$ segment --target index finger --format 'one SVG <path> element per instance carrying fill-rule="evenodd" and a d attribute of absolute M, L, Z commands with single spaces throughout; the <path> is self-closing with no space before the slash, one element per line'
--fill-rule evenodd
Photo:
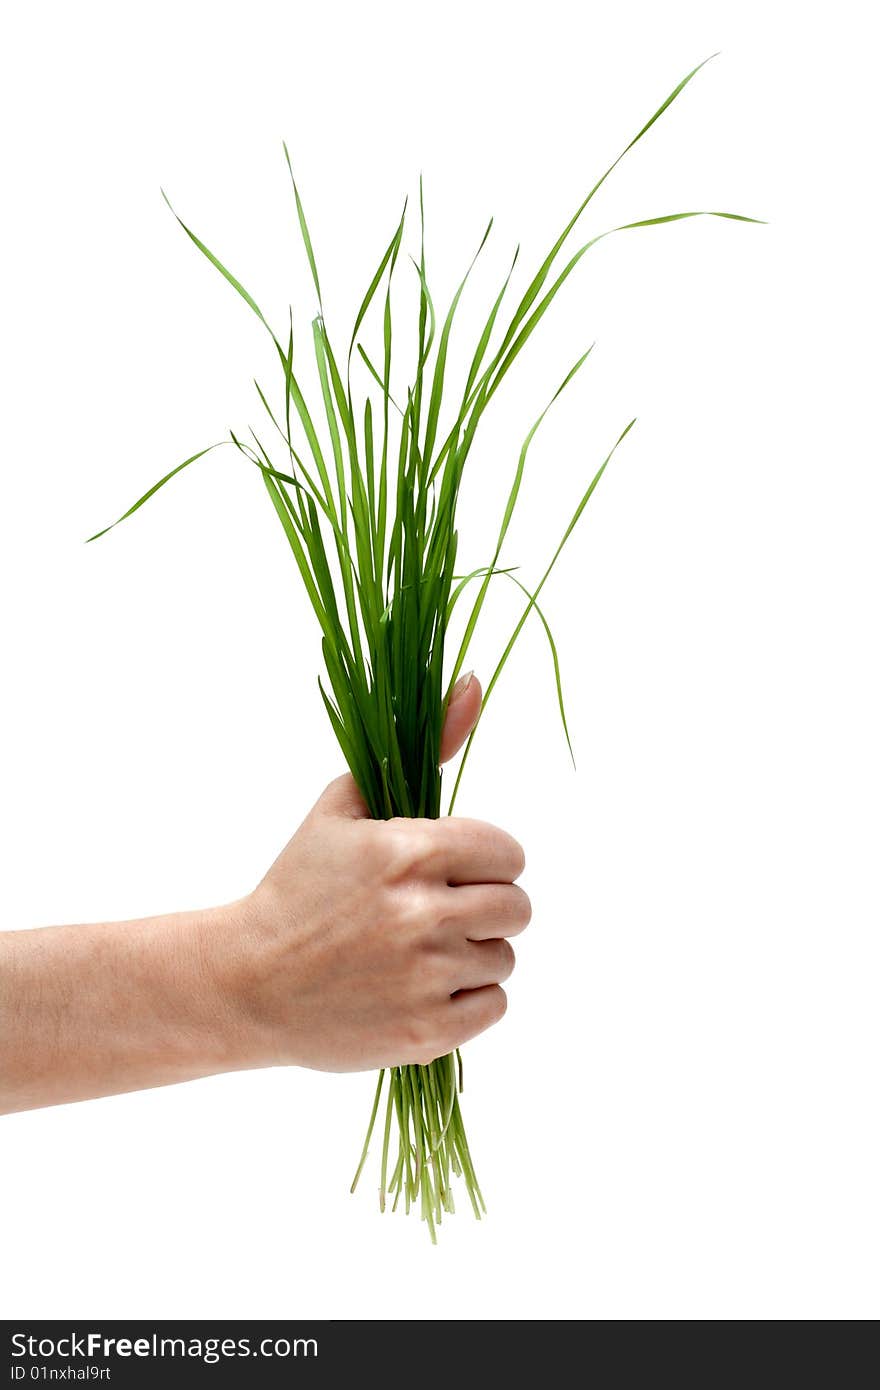
<path fill-rule="evenodd" d="M 525 865 L 524 851 L 515 838 L 505 831 L 488 823 L 466 818 L 450 817 L 436 823 L 439 842 L 438 869 L 450 886 L 484 883 L 513 883 L 523 872 Z"/>

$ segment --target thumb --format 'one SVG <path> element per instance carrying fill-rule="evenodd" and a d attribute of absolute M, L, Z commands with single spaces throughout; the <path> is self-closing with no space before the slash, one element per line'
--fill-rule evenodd
<path fill-rule="evenodd" d="M 458 680 L 451 693 L 441 738 L 439 756 L 441 763 L 449 760 L 459 751 L 476 723 L 480 712 L 482 701 L 482 690 L 479 681 L 471 671 Z"/>
<path fill-rule="evenodd" d="M 460 677 L 451 693 L 440 743 L 440 762 L 446 762 L 459 751 L 476 723 L 482 703 L 482 690 L 479 681 L 472 672 Z M 369 811 L 352 775 L 348 772 L 331 782 L 314 807 L 315 813 L 346 819 L 355 820 L 369 818 Z"/>

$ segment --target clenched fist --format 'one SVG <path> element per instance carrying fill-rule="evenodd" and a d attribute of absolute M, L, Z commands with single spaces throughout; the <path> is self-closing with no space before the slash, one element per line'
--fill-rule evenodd
<path fill-rule="evenodd" d="M 251 927 L 246 937 L 245 996 L 251 1020 L 264 1032 L 268 1060 L 336 1071 L 434 1060 L 499 1020 L 507 1007 L 502 985 L 514 968 L 514 953 L 508 939 L 523 930 L 531 917 L 528 896 L 514 882 L 524 868 L 523 850 L 510 835 L 490 825 L 466 819 L 370 821 L 352 778 L 345 776 L 331 784 L 251 898 Z"/>
<path fill-rule="evenodd" d="M 515 883 L 525 864 L 522 849 L 508 833 L 478 821 L 458 818 L 372 821 L 350 776 L 332 782 L 255 891 L 224 907 L 131 921 L 0 933 L 0 1111 L 19 1110 L 182 1081 L 219 1072 L 280 1064 L 344 1070 L 432 1061 L 496 1022 L 506 1009 L 503 985 L 514 965 L 510 940 L 530 921 L 529 899 Z M 457 752 L 478 717 L 480 685 L 472 676 L 460 682 L 449 704 L 441 749 L 443 760 Z"/>

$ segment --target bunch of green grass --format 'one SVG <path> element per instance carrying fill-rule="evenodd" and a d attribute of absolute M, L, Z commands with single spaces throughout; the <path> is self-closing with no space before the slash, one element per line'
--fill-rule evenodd
<path fill-rule="evenodd" d="M 508 315 L 504 311 L 517 259 L 516 254 L 472 350 L 464 386 L 455 390 L 446 373 L 454 317 L 474 261 L 438 324 L 426 274 L 423 200 L 419 189 L 418 313 L 407 351 L 409 383 L 397 399 L 392 393 L 392 352 L 399 354 L 399 330 L 393 334 L 392 282 L 402 257 L 406 205 L 365 293 L 341 358 L 334 349 L 324 319 L 317 263 L 286 146 L 297 219 L 318 302 L 310 337 L 321 397 L 309 407 L 295 363 L 292 310 L 286 334 L 278 337 L 247 290 L 178 217 L 186 234 L 240 295 L 270 335 L 282 371 L 283 395 L 276 411 L 256 382 L 269 431 L 225 439 L 257 470 L 279 519 L 321 630 L 326 682 L 319 680 L 320 693 L 339 744 L 373 817 L 437 817 L 441 811 L 440 737 L 450 690 L 463 667 L 493 577 L 504 573 L 521 588 L 525 602 L 484 692 L 484 711 L 527 618 L 534 608 L 550 643 L 560 714 L 568 737 L 555 643 L 537 600 L 615 450 L 635 423 L 627 423 L 585 489 L 555 551 L 531 592 L 498 563 L 520 491 L 529 446 L 547 410 L 542 412 L 524 439 L 510 484 L 493 554 L 484 568 L 457 575 L 457 510 L 462 478 L 486 409 L 563 285 L 587 251 L 609 234 L 703 215 L 754 221 L 731 213 L 682 212 L 647 218 L 605 231 L 564 255 L 576 224 L 605 180 L 695 76 L 698 66 L 681 81 L 582 200 Z M 363 1170 L 387 1079 L 381 1157 L 380 1206 L 418 1208 L 433 1237 L 444 1212 L 453 1212 L 453 1177 L 461 1178 L 477 1219 L 485 1209 L 466 1137 L 460 1105 L 461 1059 L 458 1053 L 424 1065 L 397 1065 L 380 1072 L 364 1147 L 351 1190 Z M 445 645 L 452 613 L 466 593 L 471 604 L 457 649 L 449 662 Z M 380 345 L 368 352 L 361 337 L 377 295 L 382 305 Z M 219 445 L 215 444 L 185 460 L 153 486 L 119 520 L 127 518 L 178 473 Z M 452 809 L 476 729 L 466 745 L 448 807 Z M 570 369 L 553 397 L 554 401 L 584 365 L 589 348 Z M 475 262 L 490 233 L 491 221 L 474 255 Z"/>

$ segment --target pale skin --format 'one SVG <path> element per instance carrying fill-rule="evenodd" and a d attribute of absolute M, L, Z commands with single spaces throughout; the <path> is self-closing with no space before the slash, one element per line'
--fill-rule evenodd
<path fill-rule="evenodd" d="M 510 940 L 525 928 L 532 913 L 527 895 L 515 882 L 524 868 L 523 850 L 509 834 L 484 822 L 460 818 L 372 821 L 350 775 L 332 782 L 255 890 L 226 906 L 125 922 L 55 927 L 0 933 L 0 1114 L 176 1083 L 227 1071 L 282 1065 L 346 1071 L 433 1060 L 497 1023 L 507 1009 L 503 984 L 514 967 Z M 476 721 L 482 696 L 478 680 L 465 677 L 454 690 L 443 733 L 441 760 L 454 756 Z"/>

